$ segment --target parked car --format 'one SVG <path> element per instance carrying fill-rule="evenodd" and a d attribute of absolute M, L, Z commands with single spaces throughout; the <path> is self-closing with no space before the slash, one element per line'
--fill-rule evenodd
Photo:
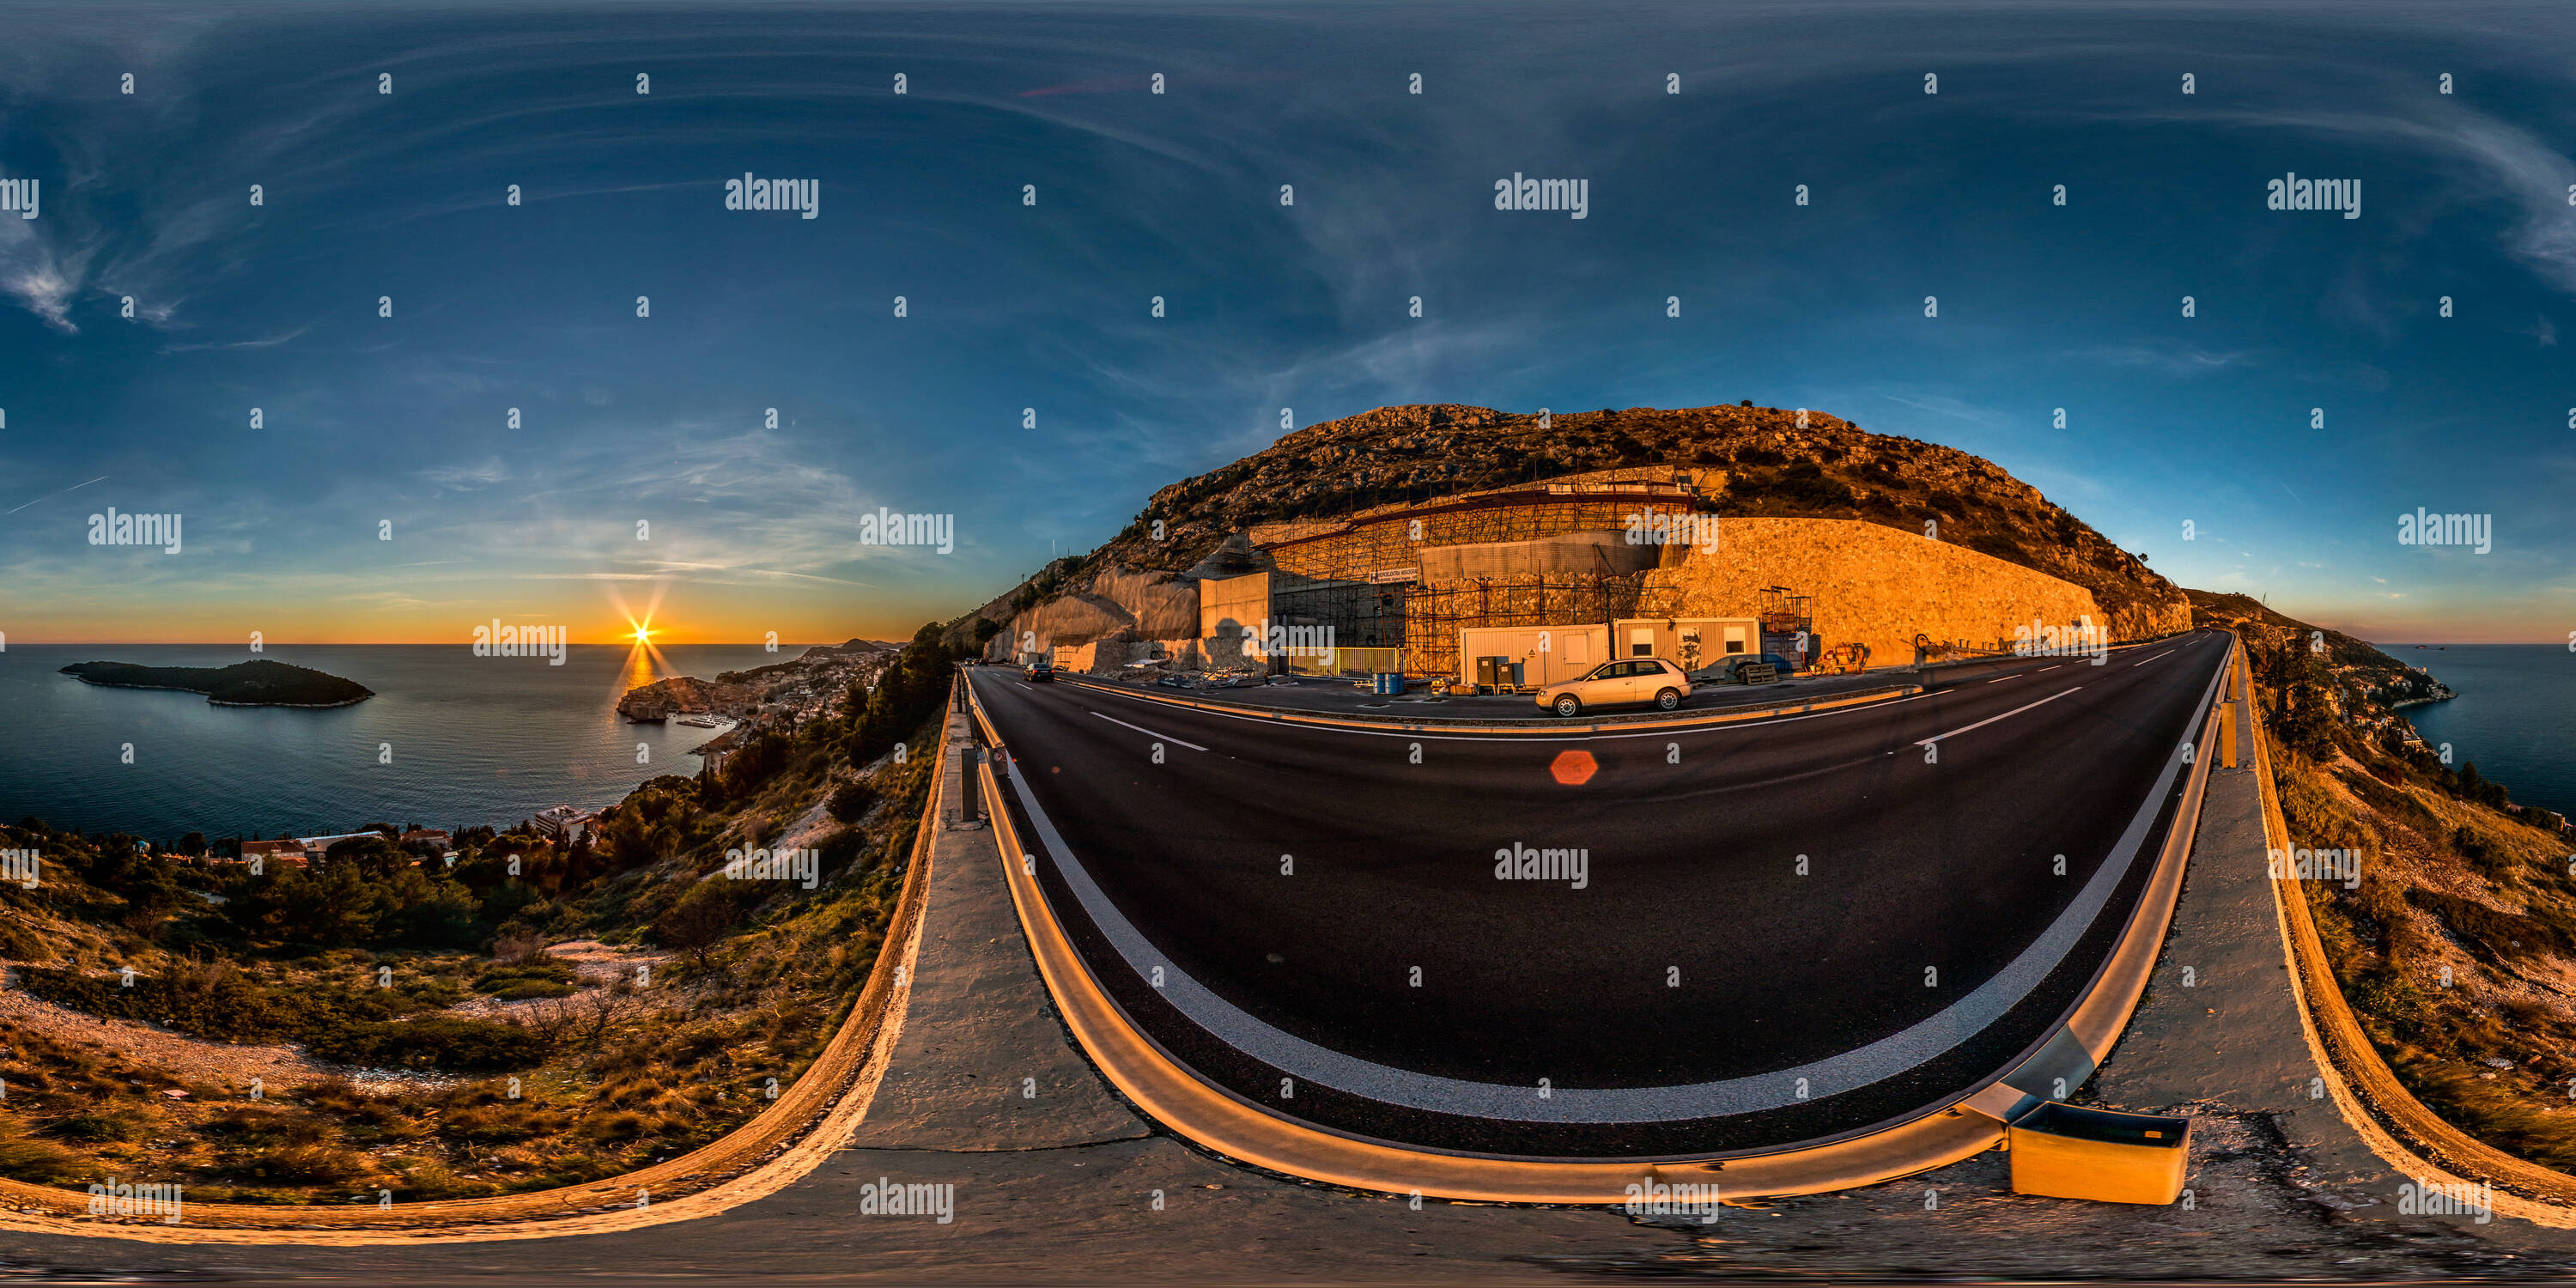
<path fill-rule="evenodd" d="M 1766 654 L 1743 654 L 1726 657 L 1699 672 L 1693 673 L 1693 677 L 1704 683 L 1743 683 L 1738 672 L 1742 667 L 1757 663 L 1766 663 L 1774 667 L 1778 675 L 1783 678 L 1799 670 L 1789 658 L 1780 655 Z"/>
<path fill-rule="evenodd" d="M 1562 717 L 1572 717 L 1588 707 L 1648 702 L 1665 711 L 1676 709 L 1691 691 L 1691 680 L 1679 667 L 1658 657 L 1608 661 L 1581 678 L 1543 687 L 1535 697 L 1539 705 Z"/>
<path fill-rule="evenodd" d="M 1054 668 L 1050 660 L 1040 659 L 1028 664 L 1024 672 L 1025 679 L 1031 683 L 1051 682 L 1054 675 Z"/>

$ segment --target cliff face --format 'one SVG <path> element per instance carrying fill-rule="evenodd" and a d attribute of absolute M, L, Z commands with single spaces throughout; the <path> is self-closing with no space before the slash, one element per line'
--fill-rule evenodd
<path fill-rule="evenodd" d="M 1364 507 L 1603 469 L 1653 465 L 1715 467 L 1727 475 L 1719 510 L 1724 517 L 1806 517 L 1858 520 L 1921 537 L 1932 523 L 1940 540 L 2061 579 L 2090 592 L 2113 637 L 2135 638 L 2188 628 L 2192 609 L 2182 592 L 2139 560 L 1989 461 L 1947 447 L 1869 432 L 1828 414 L 1753 407 L 1604 410 L 1537 415 L 1445 404 L 1386 407 L 1299 430 L 1251 457 L 1157 491 L 1134 524 L 1085 558 L 1065 560 L 974 614 L 1003 622 L 1050 598 L 1077 591 L 1115 604 L 1119 596 L 1101 593 L 1104 573 L 1186 573 L 1230 536 L 1257 523 L 1336 517 Z"/>
<path fill-rule="evenodd" d="M 2013 641 L 2016 626 L 2069 627 L 2088 617 L 2101 629 L 2104 618 L 2092 594 L 2073 583 L 1972 550 L 1862 521 L 1752 518 L 1724 523 L 1720 548 L 1650 572 L 1642 601 L 1674 616 L 1737 616 L 1759 601 L 1764 587 L 1784 584 L 1814 596 L 1814 635 L 1824 646 L 1863 645 L 1873 666 L 1903 664 L 1912 661 L 1914 636 L 1979 644 Z"/>

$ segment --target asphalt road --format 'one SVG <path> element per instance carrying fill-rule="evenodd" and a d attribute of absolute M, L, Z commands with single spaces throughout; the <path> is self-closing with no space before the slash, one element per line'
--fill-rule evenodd
<path fill-rule="evenodd" d="M 1991 1076 L 2049 1033 L 2086 986 L 2135 904 L 2181 786 L 2182 753 L 2227 647 L 2206 633 L 2113 655 L 2104 666 L 2051 658 L 1949 672 L 1940 690 L 1887 704 L 1694 731 L 1572 736 L 1394 734 L 1285 726 L 988 670 L 970 674 L 1012 757 L 1008 792 L 1052 904 L 1112 997 L 1167 1050 L 1242 1097 L 1334 1130 L 1432 1147 L 1527 1156 L 1630 1156 L 1761 1148 L 1859 1129 L 1917 1112 Z M 1580 872 L 1566 858 L 1519 860 L 1521 849 L 1582 852 Z"/>

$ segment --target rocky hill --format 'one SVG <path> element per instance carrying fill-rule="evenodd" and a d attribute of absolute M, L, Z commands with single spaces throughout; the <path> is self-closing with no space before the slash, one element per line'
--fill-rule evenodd
<path fill-rule="evenodd" d="M 2380 715 L 2410 705 L 2449 699 L 2457 695 L 2428 673 L 2352 636 L 2289 618 L 2249 596 L 2188 590 L 2194 626 L 2216 626 L 2269 633 L 2276 643 L 2299 647 L 2318 657 L 2341 691 L 2338 706 L 2362 715 Z"/>
<path fill-rule="evenodd" d="M 1987 460 L 1933 443 L 1872 433 L 1822 412 L 1798 412 L 1745 405 L 1665 410 L 1644 407 L 1536 415 L 1444 404 L 1386 407 L 1298 430 L 1255 455 L 1157 491 L 1133 524 L 1088 556 L 1059 561 L 955 625 L 962 642 L 980 621 L 1004 622 L 1036 603 L 1102 594 L 1102 576 L 1124 569 L 1181 574 L 1208 558 L 1229 535 L 1257 523 L 1337 517 L 1362 508 L 1601 469 L 1656 465 L 1715 467 L 1727 475 L 1720 513 L 1730 516 L 1844 518 L 1878 523 L 1920 535 L 1933 522 L 1940 537 L 2089 589 L 2123 636 L 2141 636 L 2184 626 L 2190 609 L 2181 590 L 2081 521 Z"/>

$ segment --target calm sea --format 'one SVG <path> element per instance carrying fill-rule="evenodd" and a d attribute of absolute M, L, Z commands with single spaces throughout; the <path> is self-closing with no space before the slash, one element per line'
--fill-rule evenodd
<path fill-rule="evenodd" d="M 2576 655 L 2561 645 L 2451 645 L 2441 648 L 2383 643 L 2377 647 L 2405 664 L 2420 666 L 2461 695 L 2454 700 L 2406 708 L 2403 712 L 2430 744 L 2452 743 L 2455 767 L 2474 760 L 2483 776 L 2507 786 L 2516 802 L 2544 807 L 2576 819 Z"/>
<path fill-rule="evenodd" d="M 55 672 L 64 665 L 99 659 L 153 665 L 220 666 L 250 659 L 238 645 L 13 645 L 0 654 L 0 820 L 35 816 L 59 828 L 126 832 L 163 844 L 194 830 L 210 836 L 334 833 L 378 823 L 446 828 L 517 822 L 554 803 L 604 807 L 654 774 L 697 772 L 695 749 L 722 730 L 624 722 L 613 707 L 629 686 L 680 673 L 702 677 L 793 659 L 805 646 L 712 645 L 663 647 L 660 665 L 617 646 L 572 646 L 562 667 L 538 659 L 474 657 L 465 645 L 269 646 L 261 656 L 355 680 L 377 695 L 354 706 L 324 710 L 216 707 L 194 693 L 97 687 Z"/>

